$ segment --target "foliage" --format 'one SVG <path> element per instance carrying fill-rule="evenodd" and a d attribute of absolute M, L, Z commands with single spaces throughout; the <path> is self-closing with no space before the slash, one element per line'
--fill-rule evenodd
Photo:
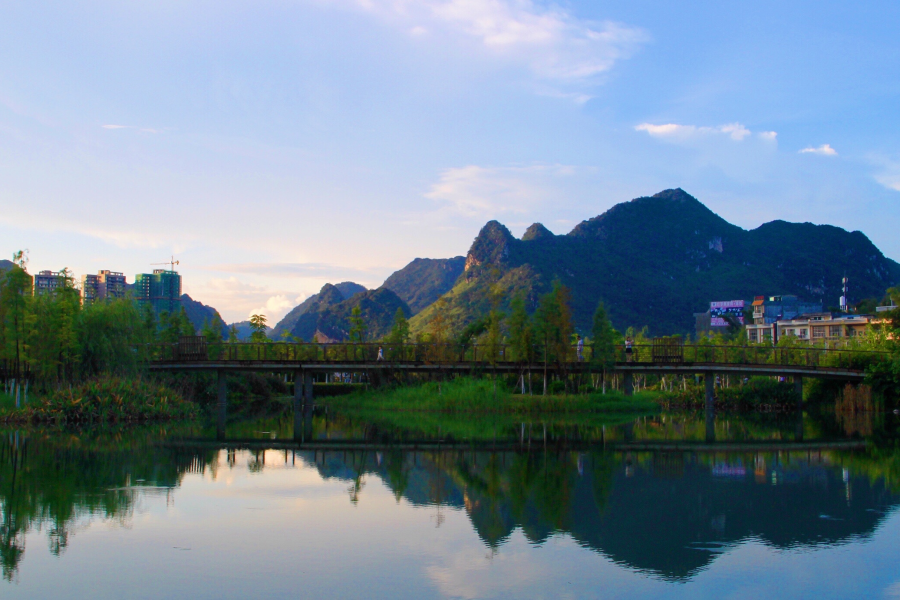
<path fill-rule="evenodd" d="M 419 411 L 507 413 L 519 414 L 598 412 L 656 412 L 659 406 L 652 401 L 653 395 L 649 393 L 626 397 L 620 394 L 592 394 L 535 396 L 516 394 L 488 379 L 459 378 L 443 382 L 429 382 L 420 385 L 353 393 L 326 401 L 329 405 L 341 410 L 364 408 L 380 411 L 414 410 Z"/>
<path fill-rule="evenodd" d="M 6 411 L 0 415 L 0 419 L 10 422 L 55 421 L 72 422 L 121 422 L 151 420 L 190 419 L 198 416 L 198 408 L 172 389 L 158 382 L 138 378 L 134 379 L 112 376 L 101 376 L 76 386 L 59 388 L 18 410 Z"/>
<path fill-rule="evenodd" d="M 260 314 L 255 314 L 250 317 L 250 325 L 252 329 L 251 340 L 253 342 L 265 342 L 269 340 L 266 335 L 267 325 L 267 316 Z"/>

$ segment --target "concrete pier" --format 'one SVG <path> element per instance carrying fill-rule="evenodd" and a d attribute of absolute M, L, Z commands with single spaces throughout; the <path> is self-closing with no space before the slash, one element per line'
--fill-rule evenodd
<path fill-rule="evenodd" d="M 225 440 L 225 430 L 227 414 L 227 384 L 226 375 L 224 369 L 217 372 L 218 385 L 217 412 L 217 439 L 221 440 Z"/>
<path fill-rule="evenodd" d="M 704 373 L 705 389 L 705 414 L 706 436 L 706 442 L 710 443 L 715 441 L 715 375 L 711 372 Z"/>

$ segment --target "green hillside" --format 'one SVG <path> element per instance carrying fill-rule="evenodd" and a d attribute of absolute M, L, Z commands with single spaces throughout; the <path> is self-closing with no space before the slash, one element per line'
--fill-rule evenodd
<path fill-rule="evenodd" d="M 416 258 L 404 268 L 394 273 L 383 283 L 382 287 L 391 290 L 408 305 L 413 314 L 418 313 L 451 289 L 464 270 L 465 257 L 459 256 L 454 258 L 444 259 L 430 259 Z"/>
<path fill-rule="evenodd" d="M 314 304 L 318 305 L 320 294 L 314 294 L 295 307 L 282 318 L 271 331 L 270 337 L 277 340 L 281 338 L 284 331 L 290 333 L 296 328 L 301 316 L 307 312 Z M 341 299 L 346 299 L 358 293 L 366 291 L 365 287 L 359 284 L 352 282 L 343 282 L 334 285 L 328 284 L 325 286 L 330 289 L 332 288 L 336 289 Z"/>
<path fill-rule="evenodd" d="M 710 300 L 751 299 L 757 295 L 794 294 L 806 300 L 821 301 L 826 307 L 838 304 L 842 276 L 850 277 L 851 301 L 882 295 L 886 289 L 900 282 L 900 265 L 886 257 L 860 232 L 849 232 L 833 226 L 775 221 L 747 231 L 729 223 L 679 188 L 617 205 L 603 214 L 578 224 L 569 234 L 556 236 L 539 224 L 532 225 L 520 241 L 501 223 L 492 220 L 483 227 L 466 256 L 465 271 L 443 297 L 452 326 L 457 330 L 488 311 L 494 296 L 505 308 L 516 293 L 523 292 L 532 310 L 537 300 L 557 279 L 572 290 L 572 307 L 577 329 L 588 332 L 593 312 L 599 300 L 604 300 L 616 328 L 648 325 L 653 335 L 690 332 L 693 328 L 693 313 L 707 310 Z M 423 331 L 434 314 L 434 304 L 411 319 L 412 332 Z"/>

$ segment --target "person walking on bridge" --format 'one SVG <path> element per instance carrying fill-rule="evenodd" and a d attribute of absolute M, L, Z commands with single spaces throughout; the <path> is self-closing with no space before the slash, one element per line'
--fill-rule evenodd
<path fill-rule="evenodd" d="M 626 362 L 632 362 L 633 346 L 633 341 L 629 336 L 625 341 L 625 348 Z"/>
<path fill-rule="evenodd" d="M 383 350 L 382 346 L 378 347 L 377 359 L 375 359 L 379 362 L 384 360 L 383 351 Z"/>
<path fill-rule="evenodd" d="M 583 356 L 584 344 L 584 340 L 579 334 L 577 337 L 577 361 L 581 363 L 584 359 Z"/>

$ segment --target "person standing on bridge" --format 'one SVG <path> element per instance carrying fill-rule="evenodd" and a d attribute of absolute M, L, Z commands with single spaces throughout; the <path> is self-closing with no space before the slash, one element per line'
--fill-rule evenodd
<path fill-rule="evenodd" d="M 583 354 L 584 344 L 584 340 L 579 334 L 577 337 L 577 361 L 580 362 L 584 361 Z"/>
<path fill-rule="evenodd" d="M 633 346 L 633 341 L 629 336 L 625 341 L 625 346 L 626 362 L 632 362 Z"/>
<path fill-rule="evenodd" d="M 384 359 L 382 346 L 379 346 L 378 349 L 377 357 L 376 361 L 383 361 Z"/>

